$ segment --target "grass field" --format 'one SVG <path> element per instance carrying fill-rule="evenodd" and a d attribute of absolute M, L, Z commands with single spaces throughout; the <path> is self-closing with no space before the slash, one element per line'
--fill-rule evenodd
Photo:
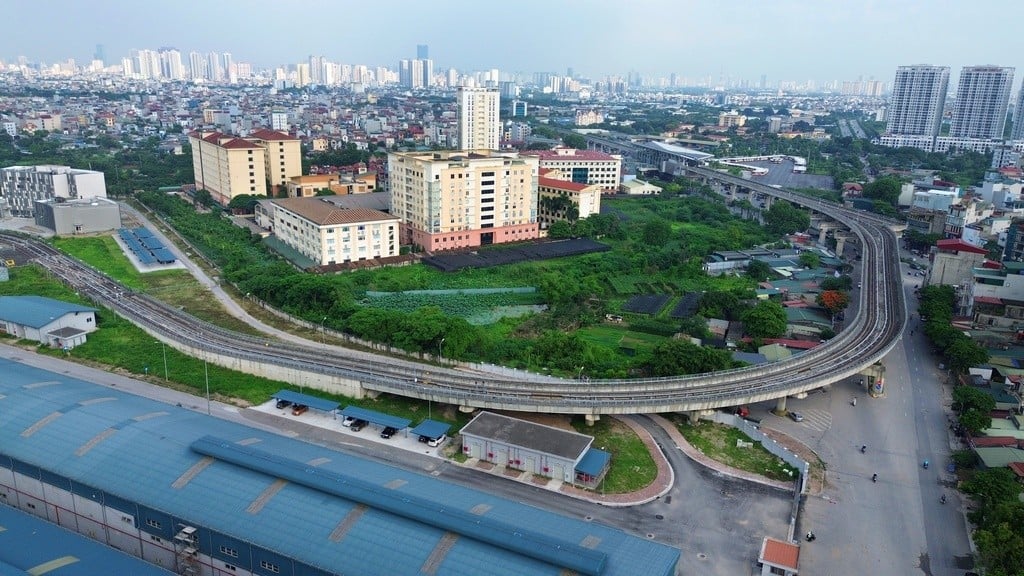
<path fill-rule="evenodd" d="M 773 454 L 769 452 L 759 443 L 755 442 L 752 447 L 742 448 L 737 447 L 737 440 L 752 442 L 751 438 L 739 430 L 735 428 L 716 423 L 703 421 L 695 425 L 690 424 L 677 417 L 674 423 L 687 441 L 707 456 L 738 469 L 758 474 L 774 480 L 790 480 L 796 477 L 797 471 Z"/>
<path fill-rule="evenodd" d="M 596 488 L 596 492 L 609 493 L 625 493 L 637 491 L 651 484 L 657 476 L 657 468 L 647 448 L 630 428 L 618 421 L 611 418 L 602 418 L 589 427 L 582 417 L 574 419 L 572 423 L 577 432 L 594 436 L 593 447 L 612 453 L 611 467 L 601 484 Z"/>
<path fill-rule="evenodd" d="M 576 332 L 582 339 L 592 343 L 602 345 L 617 351 L 621 348 L 637 350 L 650 349 L 664 341 L 665 337 L 644 333 L 631 331 L 627 329 L 625 325 L 609 325 L 605 324 L 583 328 Z"/>
<path fill-rule="evenodd" d="M 136 291 L 142 292 L 173 306 L 179 307 L 196 317 L 219 326 L 247 334 L 259 333 L 244 322 L 229 314 L 210 292 L 184 269 L 163 270 L 145 273 L 139 272 L 124 254 L 112 236 L 95 236 L 79 238 L 60 238 L 53 241 L 55 247 L 115 279 Z"/>

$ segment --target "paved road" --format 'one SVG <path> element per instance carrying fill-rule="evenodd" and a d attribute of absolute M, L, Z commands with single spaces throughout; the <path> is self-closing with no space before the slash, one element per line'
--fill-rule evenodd
<path fill-rule="evenodd" d="M 786 538 L 792 496 L 786 492 L 726 477 L 692 462 L 676 448 L 666 432 L 646 417 L 637 418 L 663 448 L 676 476 L 676 483 L 667 495 L 648 504 L 627 508 L 605 507 L 527 484 L 503 480 L 483 471 L 462 467 L 441 459 L 396 448 L 368 437 L 354 437 L 292 419 L 277 419 L 265 413 L 241 410 L 234 406 L 212 401 L 209 412 L 214 416 L 322 445 L 328 448 L 365 457 L 559 513 L 606 524 L 680 548 L 683 554 L 677 573 L 725 576 L 749 573 L 764 535 Z M 0 357 L 96 383 L 171 404 L 177 404 L 201 412 L 207 412 L 206 399 L 131 378 L 125 375 L 86 366 L 0 343 Z"/>
<path fill-rule="evenodd" d="M 801 534 L 812 529 L 818 537 L 814 543 L 804 545 L 801 557 L 801 572 L 847 576 L 870 574 L 920 574 L 928 576 L 962 576 L 968 551 L 967 528 L 954 491 L 947 485 L 951 476 L 943 471 L 951 449 L 947 418 L 948 398 L 942 384 L 944 376 L 919 329 L 910 335 L 917 322 L 912 320 L 900 344 L 886 358 L 886 394 L 883 398 L 869 399 L 855 377 L 834 385 L 825 393 L 813 394 L 802 400 L 789 400 L 788 408 L 809 415 L 832 414 L 828 427 L 817 416 L 798 423 L 767 415 L 762 424 L 785 431 L 814 448 L 828 465 L 826 486 L 822 494 L 807 498 L 801 520 Z M 918 277 L 903 276 L 910 306 L 917 306 L 911 290 L 919 281 Z M 920 464 L 925 458 L 935 465 L 925 471 Z M 938 501 L 944 492 L 951 500 L 944 506 Z M 877 484 L 870 481 L 873 473 L 880 475 Z M 860 454 L 860 445 L 867 445 L 867 454 Z M 859 401 L 855 408 L 850 401 L 855 395 Z"/>

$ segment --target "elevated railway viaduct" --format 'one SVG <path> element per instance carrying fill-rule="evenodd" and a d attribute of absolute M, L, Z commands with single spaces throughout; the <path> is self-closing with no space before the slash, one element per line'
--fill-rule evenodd
<path fill-rule="evenodd" d="M 905 323 L 905 305 L 901 288 L 895 222 L 700 167 L 688 167 L 686 175 L 736 190 L 746 190 L 802 205 L 845 225 L 861 244 L 864 288 L 858 292 L 857 314 L 836 337 L 826 343 L 781 362 L 699 375 L 641 379 L 577 381 L 530 374 L 501 375 L 470 372 L 458 367 L 439 367 L 311 342 L 297 343 L 238 333 L 214 326 L 146 295 L 134 291 L 40 241 L 7 234 L 1 240 L 17 247 L 78 292 L 129 320 L 163 342 L 185 352 L 234 369 L 357 397 L 383 392 L 452 404 L 467 410 L 478 408 L 587 415 L 589 419 L 604 414 L 687 412 L 780 399 L 850 377 L 879 360 L 896 344 Z"/>

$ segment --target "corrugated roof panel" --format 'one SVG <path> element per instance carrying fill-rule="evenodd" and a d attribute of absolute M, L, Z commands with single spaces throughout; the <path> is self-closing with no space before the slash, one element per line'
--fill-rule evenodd
<path fill-rule="evenodd" d="M 597 550 L 608 556 L 604 576 L 671 575 L 680 551 L 615 530 L 537 509 L 433 478 L 174 406 L 170 406 L 0 358 L 0 393 L 6 418 L 0 419 L 0 453 L 68 477 L 78 482 L 253 544 L 331 573 L 358 573 L 366 576 L 417 573 L 444 536 L 445 530 L 379 509 L 368 508 L 336 542 L 330 536 L 359 503 L 289 482 L 252 515 L 245 510 L 279 477 L 216 461 L 178 490 L 171 485 L 203 457 L 188 448 L 196 440 L 208 434 L 294 460 L 302 469 L 351 475 L 390 494 L 419 498 L 467 513 L 467 521 L 486 520 L 527 528 L 540 536 L 581 546 L 590 535 L 600 540 Z M 478 573 L 513 576 L 523 574 L 559 574 L 562 568 L 465 536 L 457 540 L 438 565 L 437 576 Z M 45 415 L 73 405 L 69 411 L 26 439 L 19 433 Z M 75 453 L 90 439 L 122 422 L 127 424 L 80 456 Z M 57 379 L 58 385 L 26 389 L 25 384 Z M 398 479 L 406 482 L 392 490 L 385 485 Z M 116 401 L 88 403 L 102 397 L 116 397 Z M 167 416 L 135 419 L 166 410 Z"/>
<path fill-rule="evenodd" d="M 317 410 L 329 412 L 338 409 L 339 403 L 314 396 L 293 391 L 283 389 L 274 394 L 273 398 L 280 400 L 285 400 L 297 404 L 302 404 Z"/>
<path fill-rule="evenodd" d="M 382 426 L 390 426 L 400 430 L 406 428 L 411 422 L 411 420 L 391 415 L 376 411 L 354 406 L 348 406 L 341 411 L 344 416 L 349 416 Z"/>
<path fill-rule="evenodd" d="M 92 576 L 96 574 L 129 574 L 135 576 L 168 576 L 172 573 L 134 557 L 6 505 L 0 505 L 0 574 L 58 574 L 62 576 Z"/>

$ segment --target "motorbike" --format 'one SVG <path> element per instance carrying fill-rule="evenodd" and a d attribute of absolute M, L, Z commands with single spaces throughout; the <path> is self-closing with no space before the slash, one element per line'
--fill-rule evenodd
<path fill-rule="evenodd" d="M 866 453 L 866 445 L 862 445 L 860 449 L 861 453 Z"/>
<path fill-rule="evenodd" d="M 943 494 L 940 498 L 940 502 L 943 504 L 945 504 L 947 500 L 946 496 L 944 495 Z"/>
<path fill-rule="evenodd" d="M 877 477 L 878 477 L 877 473 L 872 475 L 872 482 L 875 483 L 877 482 Z"/>
<path fill-rule="evenodd" d="M 923 463 L 923 467 L 924 469 L 928 469 L 929 467 L 929 462 L 928 460 L 924 460 Z"/>

